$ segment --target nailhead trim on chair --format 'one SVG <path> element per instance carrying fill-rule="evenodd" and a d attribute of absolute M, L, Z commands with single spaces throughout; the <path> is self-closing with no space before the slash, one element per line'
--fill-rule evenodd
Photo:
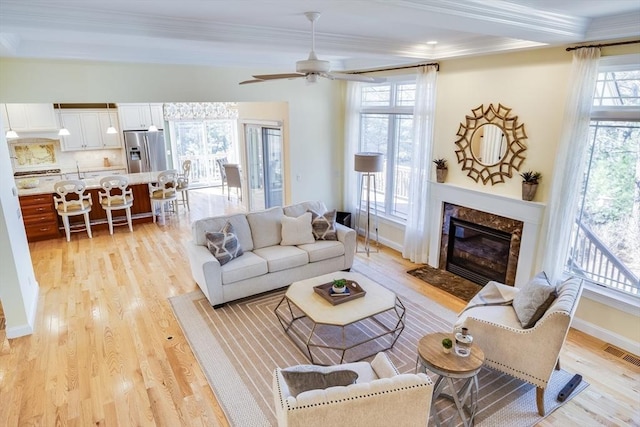
<path fill-rule="evenodd" d="M 396 388 L 367 394 L 366 395 L 352 396 L 344 399 L 332 400 L 325 402 L 320 402 L 309 405 L 290 407 L 287 400 L 287 410 L 292 410 L 303 409 L 337 403 L 364 398 L 385 394 L 421 387 L 425 387 L 431 385 L 423 383 L 421 384 L 417 384 L 410 386 L 405 386 L 400 388 Z M 280 393 L 281 399 L 282 403 L 282 395 Z"/>
<path fill-rule="evenodd" d="M 510 366 L 497 362 L 491 359 L 487 359 L 484 361 L 489 361 L 496 365 L 501 366 L 507 368 L 511 371 L 522 375 L 517 375 L 509 374 L 512 376 L 527 382 L 538 387 L 539 385 L 532 382 L 527 378 L 533 378 L 534 379 L 539 381 L 545 384 L 549 384 L 547 380 L 541 379 L 531 375 L 529 375 L 525 372 L 515 369 Z"/>

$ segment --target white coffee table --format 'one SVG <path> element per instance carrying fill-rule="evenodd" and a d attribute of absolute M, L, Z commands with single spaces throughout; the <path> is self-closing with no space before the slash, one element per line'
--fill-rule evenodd
<path fill-rule="evenodd" d="M 339 364 L 344 362 L 347 351 L 353 351 L 370 343 L 373 350 L 359 354 L 357 358 L 349 361 L 361 360 L 378 352 L 392 348 L 403 330 L 405 323 L 406 309 L 398 297 L 391 291 L 361 274 L 338 271 L 328 274 L 292 283 L 274 311 L 284 330 L 290 337 L 307 355 L 312 364 L 320 364 L 318 358 L 314 356 L 314 351 L 337 352 L 340 356 Z M 313 287 L 341 278 L 356 281 L 366 292 L 365 296 L 336 305 L 333 305 L 315 292 Z"/>

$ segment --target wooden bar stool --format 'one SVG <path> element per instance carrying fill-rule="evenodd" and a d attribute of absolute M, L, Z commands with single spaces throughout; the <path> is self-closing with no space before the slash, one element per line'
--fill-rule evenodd
<path fill-rule="evenodd" d="M 104 210 L 106 211 L 110 234 L 113 235 L 113 228 L 115 226 L 128 224 L 130 232 L 133 232 L 131 213 L 131 208 L 133 205 L 133 192 L 128 186 L 128 178 L 124 176 L 114 175 L 105 177 L 100 180 L 100 184 L 104 191 L 99 193 L 99 202 Z M 112 211 L 125 209 L 127 221 L 115 223 L 113 222 Z"/>
<path fill-rule="evenodd" d="M 177 185 L 176 189 L 182 196 L 182 200 L 178 202 L 183 204 L 190 212 L 189 199 L 189 192 L 188 194 L 189 186 L 189 182 L 191 166 L 191 160 L 185 160 L 182 165 L 182 173 L 178 175 L 177 181 Z"/>
<path fill-rule="evenodd" d="M 69 216 L 84 215 L 85 229 L 77 231 L 82 231 L 86 230 L 89 238 L 92 238 L 91 228 L 89 218 L 89 213 L 92 207 L 92 201 L 90 193 L 85 194 L 86 184 L 80 180 L 67 180 L 54 183 L 54 190 L 59 196 L 53 196 L 57 213 L 61 216 L 65 230 L 67 241 L 70 241 L 70 231 Z"/>

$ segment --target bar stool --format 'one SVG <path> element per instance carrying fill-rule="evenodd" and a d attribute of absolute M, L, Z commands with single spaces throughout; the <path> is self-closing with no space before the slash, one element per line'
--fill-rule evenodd
<path fill-rule="evenodd" d="M 100 180 L 100 184 L 104 192 L 99 192 L 99 202 L 103 209 L 106 211 L 110 234 L 113 235 L 113 227 L 115 226 L 128 224 L 130 232 L 133 231 L 132 225 L 131 210 L 133 203 L 133 192 L 128 186 L 128 178 L 124 176 L 115 175 L 105 177 Z M 115 223 L 113 222 L 112 211 L 125 209 L 127 221 Z"/>
<path fill-rule="evenodd" d="M 185 160 L 182 165 L 183 172 L 178 175 L 177 181 L 177 185 L 176 189 L 182 196 L 182 200 L 178 202 L 183 204 L 190 212 L 188 189 L 189 191 L 189 180 L 192 160 Z"/>
<path fill-rule="evenodd" d="M 70 242 L 70 233 L 69 216 L 84 215 L 85 229 L 76 231 L 82 231 L 86 230 L 89 238 L 92 238 L 91 228 L 89 220 L 89 213 L 92 207 L 92 200 L 90 194 L 85 194 L 86 184 L 80 180 L 65 180 L 54 183 L 54 190 L 59 196 L 53 196 L 57 213 L 61 216 L 65 230 L 66 236 L 66 240 Z"/>
<path fill-rule="evenodd" d="M 175 212 L 177 212 L 177 194 L 176 190 L 178 174 L 176 169 L 164 171 L 159 173 L 156 183 L 148 183 L 151 205 L 152 203 L 153 222 L 156 223 L 156 211 L 159 204 L 162 219 L 162 223 L 164 223 L 165 204 L 169 202 L 173 203 Z"/>

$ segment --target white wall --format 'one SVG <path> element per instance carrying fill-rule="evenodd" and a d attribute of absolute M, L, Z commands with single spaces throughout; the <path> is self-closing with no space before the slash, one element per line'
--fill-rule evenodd
<path fill-rule="evenodd" d="M 17 190 L 14 184 L 8 146 L 4 136 L 6 132 L 0 122 L 0 183 L 0 242 L 0 273 L 2 277 L 0 281 L 0 297 L 6 321 L 6 333 L 8 338 L 15 338 L 33 333 L 39 289 L 34 273 L 17 195 Z"/>

